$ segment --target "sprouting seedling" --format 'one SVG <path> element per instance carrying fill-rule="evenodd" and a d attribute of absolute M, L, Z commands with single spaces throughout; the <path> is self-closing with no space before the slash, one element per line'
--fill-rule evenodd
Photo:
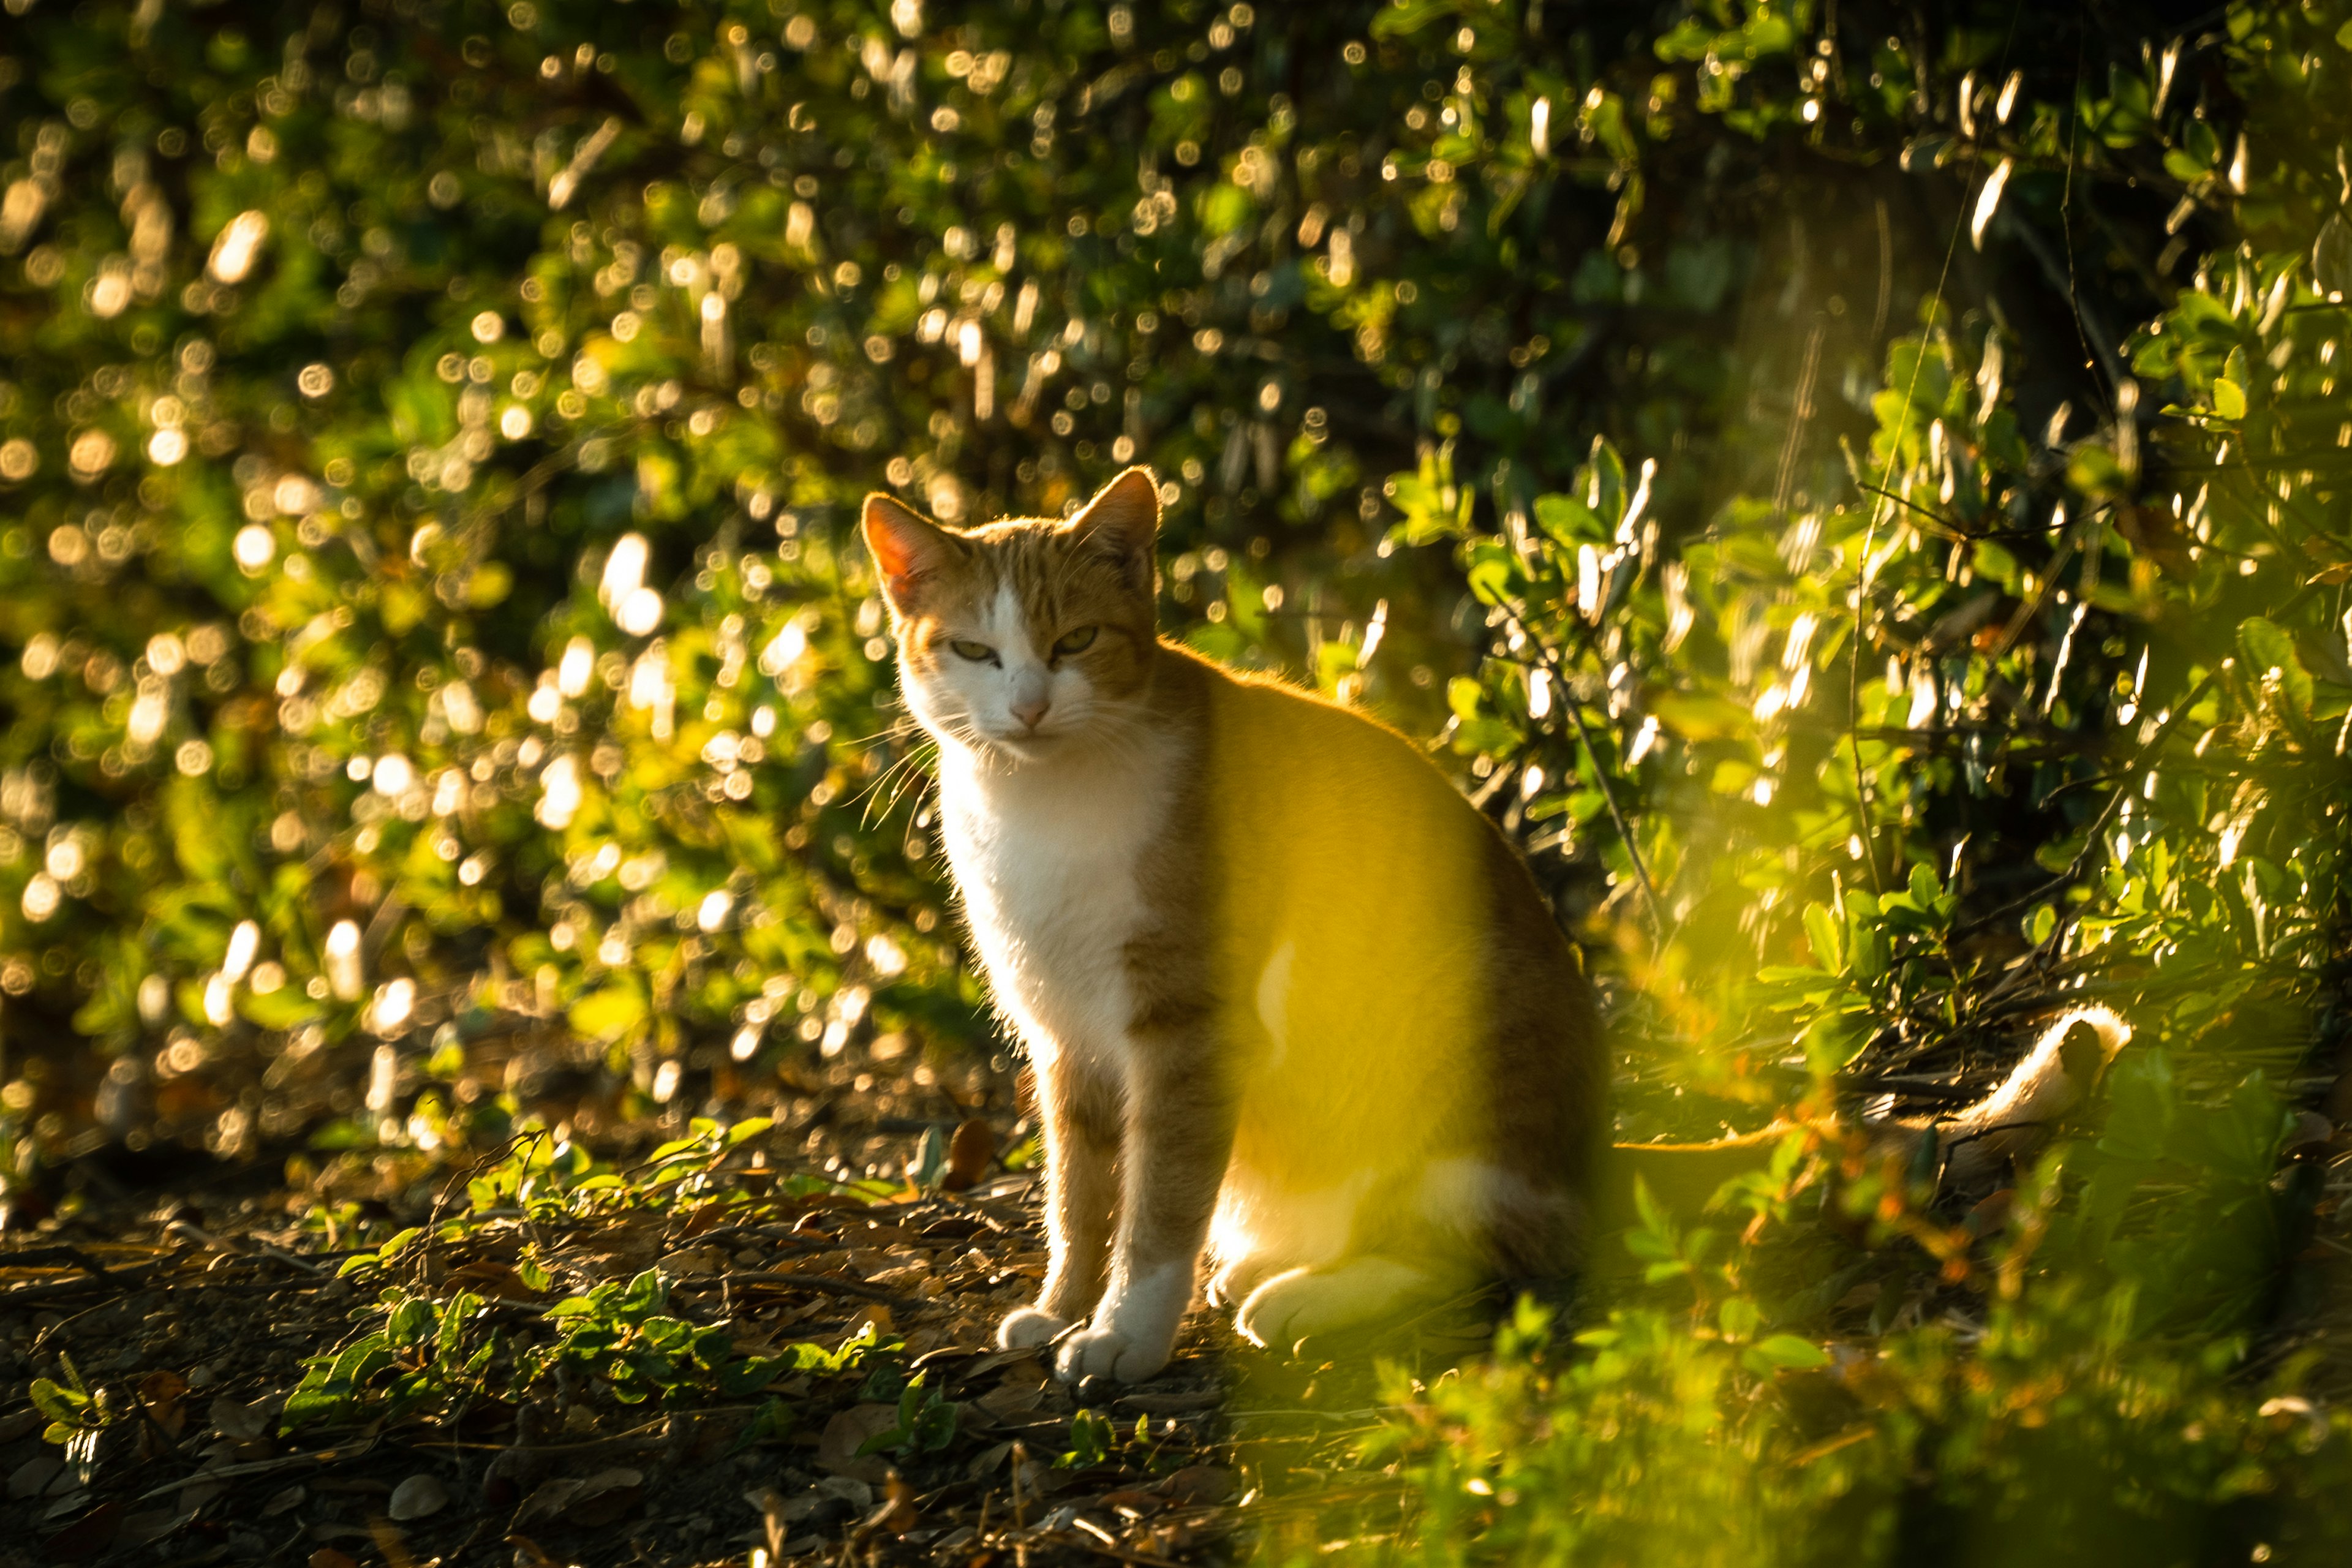
<path fill-rule="evenodd" d="M 107 1388 L 90 1389 L 69 1355 L 60 1352 L 59 1365 L 65 1380 L 35 1379 L 30 1392 L 37 1409 L 50 1419 L 42 1435 L 43 1440 L 64 1447 L 67 1461 L 75 1467 L 78 1477 L 87 1485 L 96 1462 L 98 1444 L 104 1431 L 124 1414 Z"/>

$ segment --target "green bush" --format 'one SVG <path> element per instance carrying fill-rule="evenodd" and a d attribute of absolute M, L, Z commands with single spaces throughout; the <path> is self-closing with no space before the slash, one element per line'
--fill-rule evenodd
<path fill-rule="evenodd" d="M 2101 1000 L 2135 1026 L 2101 1131 L 2054 1150 L 2004 1218 L 1885 1206 L 1824 1274 L 1815 1202 L 1840 1151 L 1800 1141 L 1733 1222 L 1643 1233 L 1651 1280 L 1574 1328 L 1523 1314 L 1491 1364 L 1416 1391 L 1374 1458 L 1418 1482 L 1401 1540 L 1418 1555 L 1767 1557 L 2130 1537 L 2170 1555 L 2324 1534 L 2315 1489 L 2344 1443 L 2304 1343 L 2315 1189 L 2290 1112 L 2340 1045 L 2347 582 L 2344 161 L 2352 13 L 2245 2 L 2183 34 L 2149 13 L 1712 1 L 1622 11 L 1430 0 L 1337 12 L 1231 5 L 380 5 L 34 8 L 12 26 L 0 85 L 16 141 L 0 175 L 1 982 L 10 1184 L 109 1137 L 219 1152 L 495 1142 L 520 1107 L 449 1089 L 472 1040 L 519 1026 L 575 1037 L 645 1115 L 734 1117 L 783 1066 L 888 1031 L 950 1051 L 983 1037 L 978 983 L 957 948 L 852 507 L 883 485 L 949 520 L 1065 508 L 1119 464 L 1150 461 L 1166 482 L 1166 624 L 1216 656 L 1288 669 L 1429 734 L 1519 843 L 1594 962 L 1619 1025 L 1621 1135 L 1645 1139 L 1987 1082 L 2059 1006 Z"/>

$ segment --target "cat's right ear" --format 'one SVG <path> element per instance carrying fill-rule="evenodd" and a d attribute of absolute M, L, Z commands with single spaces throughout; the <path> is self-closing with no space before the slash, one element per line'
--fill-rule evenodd
<path fill-rule="evenodd" d="M 867 496 L 863 508 L 862 532 L 880 575 L 885 596 L 895 613 L 909 614 L 924 585 L 952 565 L 958 553 L 954 536 L 887 494 L 877 492 Z"/>

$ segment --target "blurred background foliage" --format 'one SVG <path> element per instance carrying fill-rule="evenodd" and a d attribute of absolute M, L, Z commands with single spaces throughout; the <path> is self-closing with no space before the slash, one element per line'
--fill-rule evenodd
<path fill-rule="evenodd" d="M 1673 1519 L 1735 1521 L 1743 1561 L 1908 1530 L 1993 1490 L 2024 1510 L 2093 1472 L 2021 1458 L 2075 1441 L 2111 1459 L 2084 1518 L 2232 1522 L 2344 1455 L 2315 1287 L 2289 1267 L 2332 1204 L 2317 1164 L 2342 1031 L 2347 407 L 2336 386 L 2352 279 L 2352 14 L 2332 0 L 2187 6 L 1429 1 L 1334 9 L 1181 2 L 182 5 L 9 0 L 0 174 L 0 992 L 11 1190 L 95 1151 L 483 1148 L 506 1133 L 528 1078 L 571 1075 L 583 1131 L 761 1110 L 800 1073 L 994 1050 L 943 887 L 853 507 L 879 486 L 951 522 L 1065 509 L 1130 461 L 1163 479 L 1165 624 L 1215 656 L 1288 670 L 1432 740 L 1528 856 L 1592 958 L 1618 1020 L 1620 1136 L 1688 1135 L 1863 1102 L 1927 1113 L 1982 1088 L 2060 1005 L 2105 1000 L 2137 1026 L 2104 1138 L 2066 1147 L 2000 1218 L 1918 1211 L 1891 1180 L 1873 1219 L 1922 1269 L 1792 1281 L 1768 1260 L 1834 1138 L 1790 1155 L 1738 1239 L 1652 1237 L 1665 1273 L 1572 1358 L 1528 1321 L 1489 1376 L 1415 1392 L 1396 1460 L 1423 1479 L 1435 1542 L 1622 1543 Z M 1645 1451 L 1692 1489 L 1567 1515 Z M 1655 1444 L 1528 1445 L 1604 1409 Z"/>

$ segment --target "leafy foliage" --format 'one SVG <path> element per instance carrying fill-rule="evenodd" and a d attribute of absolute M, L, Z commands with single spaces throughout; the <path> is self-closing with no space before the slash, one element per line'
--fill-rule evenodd
<path fill-rule="evenodd" d="M 469 1053 L 503 1029 L 567 1034 L 676 1137 L 635 1177 L 545 1137 L 487 1163 L 471 1209 L 552 1215 L 710 1195 L 773 1076 L 889 1033 L 945 1051 L 982 1035 L 977 984 L 955 946 L 850 503 L 882 482 L 949 521 L 1066 507 L 1113 464 L 1153 462 L 1169 507 L 1165 621 L 1219 658 L 1284 668 L 1429 733 L 1529 858 L 1592 960 L 1621 1026 L 1620 1135 L 1704 1135 L 1785 1109 L 1796 1131 L 1717 1217 L 1635 1231 L 1642 1279 L 1575 1331 L 1523 1312 L 1489 1366 L 1418 1389 L 1372 1457 L 1414 1479 L 1411 1539 L 1432 1557 L 1895 1554 L 1961 1516 L 2168 1544 L 2200 1521 L 2322 1542 L 2334 1525 L 2299 1504 L 2342 1451 L 2331 1350 L 2294 1313 L 2320 1194 L 2293 1113 L 2341 1047 L 2347 663 L 2346 75 L 2352 26 L 2341 5 L 2241 2 L 2184 34 L 2155 14 L 1716 0 L 1598 14 L 1433 0 L 1341 11 L 1201 5 L 531 4 L 34 12 L 0 68 L 17 149 L 1 175 L 0 675 L 0 988 L 9 996 L 8 1182 L 28 1184 L 83 1131 L 213 1148 L 499 1149 L 527 1108 L 468 1075 Z M 1867 1096 L 1928 1116 L 1997 1075 L 2037 1020 L 2094 999 L 2134 1025 L 2096 1127 L 2024 1174 L 2004 1215 L 1925 1207 L 1916 1173 L 1869 1169 L 1832 1117 Z M 478 1299 L 396 1289 L 306 1386 L 310 1410 L 471 1398 L 501 1352 Z M 566 1302 L 530 1374 L 593 1376 L 635 1398 L 770 1374 L 674 1315 L 650 1275 Z M 939 1426 L 923 1385 L 887 1379 L 902 1453 Z M 355 1279 L 397 1269 L 430 1227 L 352 1260 Z M 1097 1463 L 1118 1435 L 1083 1421 L 1066 1463 Z"/>
<path fill-rule="evenodd" d="M 864 1377 L 869 1392 L 897 1391 L 893 1355 L 899 1344 L 868 1322 L 832 1350 L 801 1342 L 772 1354 L 744 1354 L 725 1326 L 697 1323 L 670 1308 L 668 1279 L 656 1268 L 530 1308 L 530 1332 L 516 1334 L 513 1307 L 547 1297 L 556 1281 L 532 1245 L 525 1245 L 512 1268 L 493 1271 L 508 1310 L 467 1287 L 442 1293 L 387 1283 L 363 1316 L 372 1324 L 330 1352 L 311 1358 L 284 1412 L 286 1430 L 372 1415 L 454 1419 L 477 1401 L 519 1404 L 544 1386 L 596 1385 L 621 1405 L 693 1396 L 746 1399 L 788 1373 Z M 602 1167 L 572 1145 L 552 1146 L 543 1138 L 520 1140 L 506 1158 L 467 1184 L 471 1212 L 404 1231 L 343 1260 L 341 1277 L 362 1279 L 419 1273 L 430 1247 L 488 1235 L 514 1219 L 541 1224 L 678 1212 L 681 1198 L 693 1198 L 693 1223 L 702 1231 L 765 1204 L 740 1191 L 699 1194 L 719 1162 L 768 1129 L 756 1119 L 730 1127 L 705 1124 L 625 1173 Z M 904 1432 L 889 1447 L 940 1447 L 943 1408 L 952 1435 L 953 1408 L 909 1385 L 902 1408 Z M 828 1184 L 803 1177 L 773 1195 L 788 1202 Z M 779 1437 L 790 1424 L 771 1415 L 764 1428 Z"/>

